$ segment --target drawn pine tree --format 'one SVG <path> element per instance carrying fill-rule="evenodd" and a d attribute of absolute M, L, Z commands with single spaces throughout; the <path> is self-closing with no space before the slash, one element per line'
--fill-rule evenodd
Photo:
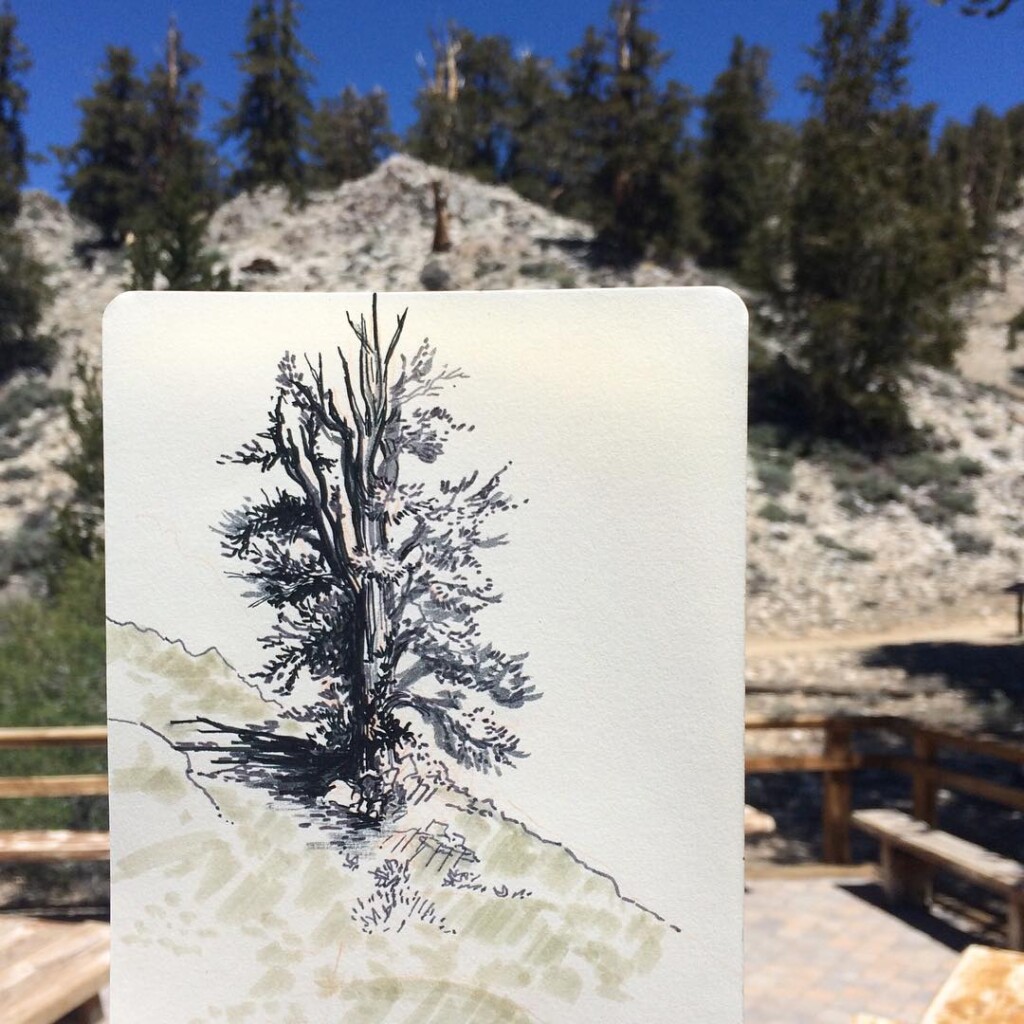
<path fill-rule="evenodd" d="M 248 583 L 250 600 L 276 609 L 276 626 L 260 641 L 270 655 L 258 677 L 287 696 L 305 672 L 320 685 L 321 700 L 298 714 L 318 725 L 316 749 L 295 747 L 295 741 L 251 729 L 234 731 L 252 760 L 280 768 L 294 758 L 318 765 L 311 791 L 341 777 L 364 793 L 363 812 L 376 816 L 392 796 L 403 746 L 415 742 L 417 720 L 426 724 L 436 746 L 460 764 L 483 771 L 510 764 L 523 755 L 518 738 L 493 714 L 539 696 L 524 672 L 525 655 L 505 653 L 483 639 L 477 613 L 502 599 L 478 558 L 480 550 L 503 543 L 505 536 L 491 532 L 494 520 L 516 506 L 502 485 L 507 466 L 486 477 L 475 472 L 430 491 L 424 484 L 401 480 L 400 469 L 406 458 L 432 464 L 442 456 L 451 434 L 469 429 L 436 401 L 446 384 L 465 376 L 438 363 L 434 349 L 426 339 L 410 358 L 398 353 L 408 310 L 399 315 L 389 341 L 381 338 L 375 294 L 369 321 L 347 319 L 358 343 L 358 357 L 350 359 L 339 347 L 337 388 L 329 384 L 322 357 L 302 360 L 288 353 L 281 361 L 267 429 L 224 460 L 286 476 L 288 483 L 228 513 L 221 525 L 224 555 L 246 564 L 237 574 Z"/>

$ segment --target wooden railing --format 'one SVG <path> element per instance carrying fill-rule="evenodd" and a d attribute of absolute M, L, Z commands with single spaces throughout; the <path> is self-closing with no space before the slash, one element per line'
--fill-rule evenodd
<path fill-rule="evenodd" d="M 938 763 L 943 750 L 971 754 L 1017 765 L 1024 765 L 1024 745 L 927 727 L 902 718 L 887 716 L 838 717 L 818 716 L 792 716 L 788 718 L 747 717 L 747 732 L 774 730 L 822 731 L 824 738 L 821 752 L 805 754 L 751 754 L 746 757 L 746 774 L 805 772 L 822 774 L 822 851 L 825 862 L 843 864 L 851 862 L 850 837 L 854 774 L 865 769 L 891 770 L 911 777 L 913 815 L 931 826 L 937 825 L 938 793 L 942 788 L 987 800 L 1014 810 L 1024 811 L 1024 790 L 977 775 L 951 770 Z M 854 748 L 857 733 L 882 732 L 907 743 L 910 754 L 862 753 Z"/>
<path fill-rule="evenodd" d="M 102 796 L 108 794 L 107 774 L 84 775 L 35 776 L 19 777 L 0 775 L 0 798 Z M 106 746 L 108 730 L 103 726 L 85 726 L 87 727 L 0 728 L 0 750 L 77 746 Z"/>

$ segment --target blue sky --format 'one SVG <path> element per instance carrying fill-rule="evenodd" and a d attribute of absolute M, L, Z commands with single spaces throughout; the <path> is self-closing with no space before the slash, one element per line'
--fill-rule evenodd
<path fill-rule="evenodd" d="M 249 0 L 12 0 L 35 63 L 28 80 L 31 97 L 27 128 L 33 149 L 44 153 L 50 145 L 74 141 L 78 115 L 74 101 L 88 95 L 108 42 L 131 46 L 146 67 L 159 58 L 168 15 L 176 13 L 188 48 L 200 56 L 207 100 L 203 118 L 208 131 L 221 115 L 221 101 L 235 98 L 240 82 L 232 54 L 241 48 Z M 419 84 L 416 55 L 428 49 L 428 28 L 454 19 L 480 33 L 504 33 L 518 46 L 562 60 L 590 23 L 605 24 L 608 0 L 304 0 L 302 37 L 316 57 L 314 96 L 333 94 L 351 82 L 363 91 L 379 84 L 389 92 L 395 125 L 401 131 L 412 118 L 411 102 Z M 795 82 L 811 68 L 803 48 L 816 39 L 818 12 L 832 5 L 820 0 L 651 0 L 651 23 L 673 55 L 668 72 L 702 94 L 725 64 L 732 37 L 737 33 L 772 50 L 772 78 L 777 94 L 775 115 L 798 120 L 806 108 Z M 1017 5 L 1000 19 L 965 18 L 956 12 L 956 0 L 939 9 L 926 0 L 911 0 L 915 24 L 911 81 L 913 101 L 939 103 L 940 117 L 965 118 L 982 102 L 999 111 L 1024 100 L 1024 11 Z M 52 160 L 31 169 L 31 185 L 53 191 L 59 190 L 59 169 Z"/>

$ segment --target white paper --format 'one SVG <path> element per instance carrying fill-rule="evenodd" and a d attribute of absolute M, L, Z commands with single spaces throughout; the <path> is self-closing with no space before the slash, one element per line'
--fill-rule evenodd
<path fill-rule="evenodd" d="M 741 1020 L 742 741 L 746 312 L 733 293 L 716 288 L 507 293 L 383 294 L 378 300 L 381 335 L 389 341 L 399 313 L 409 310 L 395 358 L 408 357 L 429 337 L 438 361 L 466 374 L 427 403 L 474 427 L 455 432 L 436 464 L 401 456 L 401 479 L 436 494 L 439 482 L 510 465 L 500 481 L 518 504 L 494 525 L 508 543 L 478 553 L 502 600 L 478 614 L 483 639 L 508 652 L 528 652 L 525 670 L 541 697 L 494 714 L 517 735 L 529 755 L 499 774 L 472 772 L 441 755 L 453 783 L 494 807 L 439 789 L 423 802 L 353 834 L 331 826 L 355 812 L 354 796 L 304 805 L 238 779 L 238 771 L 188 747 L 203 738 L 197 719 L 301 733 L 303 726 L 279 726 L 292 702 L 316 700 L 316 681 L 303 677 L 286 697 L 255 676 L 269 655 L 258 643 L 276 621 L 268 604 L 252 607 L 215 530 L 227 511 L 293 484 L 282 471 L 220 462 L 267 425 L 283 353 L 318 359 L 340 405 L 345 395 L 339 345 L 356 372 L 359 346 L 345 318 L 370 315 L 371 295 L 131 293 L 114 301 L 104 320 L 113 954 L 111 1001 L 113 1023 L 428 1021 L 670 1022 L 733 1024 Z M 443 831 L 438 872 L 417 851 L 434 822 Z"/>

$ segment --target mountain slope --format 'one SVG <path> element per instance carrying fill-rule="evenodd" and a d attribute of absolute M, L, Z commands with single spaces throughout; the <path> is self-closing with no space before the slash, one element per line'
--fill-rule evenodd
<path fill-rule="evenodd" d="M 109 628 L 113 852 L 111 865 L 116 891 L 114 1012 L 156 1023 L 222 1020 L 318 1022 L 497 1022 L 560 1021 L 567 1006 L 579 1007 L 594 1022 L 646 1021 L 664 1001 L 665 979 L 699 939 L 623 898 L 612 880 L 449 781 L 440 779 L 387 828 L 346 832 L 347 812 L 327 795 L 314 805 L 295 806 L 231 778 L 211 754 L 180 752 L 174 745 L 200 736 L 185 720 L 204 714 L 239 722 L 263 722 L 279 713 L 212 650 L 196 655 L 146 629 L 112 624 Z M 181 982 L 204 977 L 208 962 L 227 966 L 209 986 Z"/>
<path fill-rule="evenodd" d="M 752 437 L 749 483 L 749 627 L 757 634 L 794 635 L 815 629 L 855 629 L 930 614 L 965 600 L 983 599 L 983 608 L 1002 614 L 1001 588 L 1024 571 L 1024 538 L 1020 518 L 1024 489 L 1017 468 L 1024 446 L 1019 400 L 991 383 L 1007 383 L 1006 368 L 991 370 L 1005 338 L 1005 320 L 1024 297 L 1024 215 L 1007 217 L 1004 234 L 1007 291 L 991 288 L 975 296 L 963 370 L 982 379 L 922 370 L 910 390 L 914 419 L 932 428 L 941 457 L 908 468 L 902 479 L 881 481 L 829 459 L 808 460 L 775 450 L 763 437 Z M 591 228 L 529 203 L 510 190 L 439 170 L 398 154 L 365 178 L 313 196 L 303 208 L 290 208 L 281 189 L 235 197 L 212 220 L 209 242 L 221 253 L 238 284 L 249 290 L 297 290 L 527 288 L 728 283 L 688 265 L 675 272 L 646 263 L 625 271 L 590 266 L 585 255 Z M 59 202 L 37 193 L 27 196 L 22 218 L 41 256 L 53 267 L 57 296 L 50 320 L 65 333 L 64 356 L 54 381 L 64 383 L 74 347 L 98 355 L 101 311 L 126 280 L 123 254 L 87 249 L 92 230 L 73 219 Z M 0 542 L 10 546 L 26 522 L 41 530 L 49 510 L 66 491 L 67 481 L 53 468 L 66 446 L 63 416 L 49 407 L 11 425 L 0 422 Z M 439 256 L 429 254 L 433 223 L 430 182 L 442 174 L 449 183 L 453 251 Z"/>

